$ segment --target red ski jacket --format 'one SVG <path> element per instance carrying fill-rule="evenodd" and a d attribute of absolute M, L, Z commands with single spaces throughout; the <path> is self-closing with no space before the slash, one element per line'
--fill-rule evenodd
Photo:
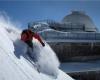
<path fill-rule="evenodd" d="M 38 34 L 33 32 L 30 30 L 23 30 L 22 34 L 21 35 L 21 40 L 25 42 L 28 41 L 32 41 L 33 37 L 37 39 L 42 45 L 44 44 L 41 39 L 39 35 Z"/>

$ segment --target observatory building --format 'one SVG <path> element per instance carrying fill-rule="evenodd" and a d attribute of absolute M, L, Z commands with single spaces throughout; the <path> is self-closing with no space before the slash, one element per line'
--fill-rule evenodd
<path fill-rule="evenodd" d="M 32 22 L 29 23 L 29 26 L 35 27 L 33 28 L 40 33 L 43 38 L 44 39 L 49 43 L 51 47 L 56 53 L 58 57 L 61 62 L 64 62 L 72 60 L 80 60 L 95 59 L 100 58 L 100 33 L 94 23 L 90 17 L 83 12 L 79 11 L 72 11 L 72 13 L 64 17 L 61 22 L 57 22 L 52 20 L 44 20 Z"/>

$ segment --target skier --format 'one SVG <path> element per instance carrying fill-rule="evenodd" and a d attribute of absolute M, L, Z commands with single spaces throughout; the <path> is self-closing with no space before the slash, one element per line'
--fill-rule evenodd
<path fill-rule="evenodd" d="M 33 42 L 32 44 L 33 37 L 37 39 L 42 45 L 44 48 L 45 45 L 39 35 L 40 34 L 38 34 L 35 32 L 33 27 L 28 26 L 28 29 L 23 30 L 21 34 L 21 40 L 25 42 L 28 46 L 28 52 L 27 53 L 32 60 L 37 56 L 33 55 L 32 56 L 33 50 L 34 46 L 33 48 Z"/>

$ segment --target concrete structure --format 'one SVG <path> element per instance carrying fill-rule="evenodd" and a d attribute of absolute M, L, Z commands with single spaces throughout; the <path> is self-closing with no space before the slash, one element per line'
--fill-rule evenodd
<path fill-rule="evenodd" d="M 34 29 L 40 33 L 43 38 L 47 41 L 57 54 L 58 57 L 60 61 L 64 62 L 69 61 L 73 61 L 77 60 L 81 61 L 85 60 L 94 59 L 100 58 L 99 55 L 100 57 L 100 34 L 97 28 L 90 17 L 83 12 L 77 11 L 72 11 L 72 13 L 64 17 L 61 22 L 57 22 L 50 20 L 45 20 L 33 22 L 29 23 L 30 26 L 34 27 Z"/>

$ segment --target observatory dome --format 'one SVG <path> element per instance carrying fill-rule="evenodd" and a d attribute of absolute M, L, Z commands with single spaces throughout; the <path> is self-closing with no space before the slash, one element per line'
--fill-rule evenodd
<path fill-rule="evenodd" d="M 97 29 L 91 18 L 83 12 L 81 11 L 72 11 L 72 13 L 66 16 L 62 19 L 62 23 L 66 24 L 70 24 L 68 23 L 73 24 L 79 24 L 84 25 L 85 29 L 85 31 L 94 32 L 98 31 L 97 30 Z M 80 27 L 81 27 L 81 26 L 80 25 Z"/>

